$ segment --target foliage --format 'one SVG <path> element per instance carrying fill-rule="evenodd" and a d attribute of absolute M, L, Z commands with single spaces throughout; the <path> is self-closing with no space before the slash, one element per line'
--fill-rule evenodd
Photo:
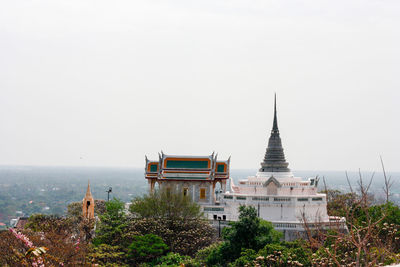
<path fill-rule="evenodd" d="M 264 257 L 263 261 L 276 266 L 311 266 L 311 262 L 312 252 L 307 246 L 305 242 L 301 240 L 298 240 L 290 242 L 282 242 L 278 244 L 269 244 L 259 251 L 257 254 Z"/>
<path fill-rule="evenodd" d="M 312 254 L 310 249 L 305 248 L 305 242 L 298 240 L 300 241 L 286 242 L 276 243 L 272 243 L 268 244 L 257 252 L 250 249 L 242 250 L 241 256 L 232 263 L 231 266 L 258 266 L 256 265 L 265 266 L 312 266 L 310 261 Z"/>
<path fill-rule="evenodd" d="M 159 258 L 154 262 L 156 267 L 172 266 L 177 267 L 181 266 L 183 263 L 186 267 L 188 262 L 191 262 L 191 258 L 187 256 L 180 255 L 179 253 L 175 253 L 171 252 L 166 255 Z"/>
<path fill-rule="evenodd" d="M 225 241 L 225 242 L 220 243 L 214 250 L 211 250 L 209 255 L 207 256 L 206 261 L 206 265 L 209 266 L 226 266 L 229 262 L 234 261 L 237 257 L 232 249 L 232 248 L 229 243 Z"/>
<path fill-rule="evenodd" d="M 132 218 L 128 222 L 127 228 L 123 236 L 124 240 L 131 241 L 135 235 L 142 235 L 151 233 L 159 235 L 170 248 L 171 251 L 185 255 L 194 255 L 196 251 L 212 243 L 214 231 L 205 220 L 177 220 L 172 222 L 160 219 Z"/>
<path fill-rule="evenodd" d="M 56 215 L 55 215 L 36 214 L 29 217 L 28 222 L 25 227 L 35 232 L 47 232 L 51 231 L 55 232 L 59 232 L 63 231 L 72 232 L 75 230 L 75 226 L 71 220 L 67 218 L 63 218 Z"/>
<path fill-rule="evenodd" d="M 132 213 L 141 218 L 155 218 L 159 219 L 161 218 L 166 219 L 170 221 L 179 220 L 189 220 L 198 219 L 202 218 L 202 214 L 200 206 L 196 203 L 195 203 L 188 197 L 179 192 L 168 192 L 161 190 L 163 191 L 157 191 L 151 194 L 140 197 L 133 199 L 132 203 L 129 209 Z"/>
<path fill-rule="evenodd" d="M 197 251 L 194 258 L 197 262 L 203 266 L 206 265 L 207 262 L 210 256 L 210 254 L 214 253 L 214 251 L 217 251 L 222 243 L 223 242 L 215 242 L 208 246 Z"/>
<path fill-rule="evenodd" d="M 149 261 L 158 257 L 164 254 L 168 247 L 159 236 L 152 234 L 148 234 L 141 236 L 135 236 L 132 242 L 129 247 L 129 257 L 133 258 L 135 262 L 144 262 Z"/>
<path fill-rule="evenodd" d="M 47 254 L 61 262 L 70 262 L 72 261 L 84 263 L 85 261 L 85 256 L 87 252 L 87 247 L 91 237 L 94 224 L 94 221 L 89 221 L 77 223 L 70 218 L 60 217 L 53 215 L 36 214 L 31 216 L 26 226 L 27 231 L 26 232 L 34 243 L 39 247 L 42 246 L 47 248 Z"/>
<path fill-rule="evenodd" d="M 231 227 L 224 228 L 223 232 L 223 236 L 224 240 L 228 241 L 233 249 L 236 253 L 240 254 L 241 248 L 249 248 L 257 250 L 261 248 L 267 244 L 273 242 L 278 242 L 282 234 L 273 229 L 273 227 L 271 223 L 261 219 L 257 216 L 257 212 L 255 208 L 250 206 L 248 207 L 242 205 L 239 209 L 239 220 L 236 222 L 231 222 Z"/>
<path fill-rule="evenodd" d="M 198 204 L 194 203 L 188 198 L 177 192 L 172 192 L 168 193 L 161 191 L 146 196 L 135 198 L 132 205 L 129 207 L 134 216 L 129 220 L 129 224 L 125 237 L 129 241 L 134 235 L 141 235 L 150 233 L 159 235 L 169 247 L 171 251 L 185 255 L 194 255 L 198 250 L 211 244 L 213 240 L 214 230 L 203 217 L 201 210 Z"/>
<path fill-rule="evenodd" d="M 93 263 L 99 264 L 103 266 L 121 266 L 124 264 L 126 256 L 119 246 L 113 246 L 105 244 L 101 244 L 97 246 L 91 246 L 87 256 L 89 261 Z"/>
<path fill-rule="evenodd" d="M 400 226 L 400 208 L 389 201 L 388 203 L 380 205 L 375 205 L 368 208 L 368 211 L 369 215 L 374 222 L 378 221 L 379 219 L 383 218 L 383 219 L 380 223 L 381 227 L 384 223 L 398 225 Z M 358 220 L 361 221 L 366 219 L 366 214 L 362 214 L 362 217 L 358 217 Z"/>
<path fill-rule="evenodd" d="M 25 235 L 20 232 L 14 233 L 11 231 L 4 230 L 0 232 L 0 245 L 1 249 L 0 266 L 16 266 L 20 265 L 25 266 L 32 265 L 32 258 L 26 257 L 28 250 L 32 248 L 32 247 L 36 247 L 30 239 Z"/>
<path fill-rule="evenodd" d="M 329 230 L 321 228 L 313 232 L 308 231 L 308 238 L 311 247 L 314 251 L 312 262 L 315 265 L 337 265 L 360 266 L 371 266 L 396 263 L 400 260 L 398 252 L 400 247 L 400 228 L 399 221 L 400 209 L 389 202 L 383 205 L 371 205 L 373 198 L 368 191 L 372 181 L 372 177 L 368 184 L 363 183 L 362 175 L 360 174 L 358 193 L 353 192 L 346 194 L 341 194 L 338 191 L 335 196 L 328 198 L 328 207 L 334 207 L 338 215 L 344 215 L 346 219 L 346 224 L 331 225 Z M 342 227 L 347 226 L 348 231 Z M 304 226 L 308 229 L 307 222 Z"/>
<path fill-rule="evenodd" d="M 122 237 L 125 232 L 127 225 L 127 221 L 126 216 L 124 212 L 124 203 L 118 199 L 114 198 L 106 203 L 106 210 L 104 214 L 100 215 L 100 222 L 96 231 L 96 236 L 93 241 L 94 245 L 107 244 L 113 246 L 121 245 L 124 241 Z"/>
<path fill-rule="evenodd" d="M 50 266 L 58 266 L 67 263 L 73 262 L 78 265 L 84 265 L 86 261 L 85 257 L 86 253 L 86 243 L 80 241 L 80 237 L 70 233 L 65 229 L 60 232 L 55 232 L 54 229 L 61 229 L 58 227 L 47 227 L 51 223 L 47 223 L 46 232 L 35 232 L 30 230 L 18 231 L 11 229 L 8 231 L 2 231 L 0 238 L 0 246 L 2 249 L 2 257 L 0 257 L 0 264 L 8 266 L 40 266 L 43 264 Z M 52 221 L 53 224 L 57 224 L 57 221 Z"/>
<path fill-rule="evenodd" d="M 257 256 L 257 252 L 252 249 L 244 249 L 246 250 L 242 250 L 240 257 L 235 260 L 231 265 L 234 266 L 238 266 L 242 267 L 247 266 L 252 263 Z"/>
<path fill-rule="evenodd" d="M 330 216 L 334 216 L 345 217 L 346 215 L 346 211 L 350 209 L 354 204 L 357 198 L 356 194 L 351 192 L 349 193 L 342 193 L 341 191 L 337 190 L 328 190 L 321 193 L 327 193 L 327 211 Z"/>
<path fill-rule="evenodd" d="M 82 202 L 71 202 L 67 207 L 67 217 L 75 218 L 80 220 L 82 216 Z M 94 209 L 95 215 L 101 215 L 105 213 L 106 211 L 106 201 L 104 200 L 95 199 L 95 204 Z"/>
<path fill-rule="evenodd" d="M 250 206 L 248 207 L 242 205 L 239 209 L 239 221 L 230 223 L 231 227 L 224 228 L 223 233 L 223 238 L 229 245 L 229 249 L 232 254 L 233 259 L 237 258 L 240 254 L 242 249 L 251 249 L 258 250 L 266 245 L 266 244 L 279 242 L 281 235 L 282 234 L 274 230 L 271 223 L 261 219 L 257 216 L 257 212 L 255 208 Z"/>
<path fill-rule="evenodd" d="M 267 244 L 279 242 L 281 235 L 282 234 L 273 229 L 272 223 L 263 220 L 258 217 L 256 209 L 253 207 L 240 206 L 239 211 L 239 220 L 236 222 L 231 222 L 229 227 L 223 228 L 223 236 L 224 242 L 220 244 L 217 248 L 210 253 L 207 258 L 207 265 L 226 265 L 227 262 L 232 262 L 241 256 L 241 252 L 247 249 L 257 251 L 262 248 Z"/>

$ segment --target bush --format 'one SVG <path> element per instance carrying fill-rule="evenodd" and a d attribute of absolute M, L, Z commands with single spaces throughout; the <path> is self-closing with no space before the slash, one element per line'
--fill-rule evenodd
<path fill-rule="evenodd" d="M 190 257 L 181 255 L 179 253 L 175 253 L 171 252 L 166 255 L 159 258 L 153 263 L 156 265 L 153 265 L 158 267 L 171 266 L 175 266 L 177 267 L 182 265 L 180 264 L 186 264 L 184 263 L 191 260 L 191 258 Z"/>
<path fill-rule="evenodd" d="M 129 247 L 129 257 L 133 259 L 136 263 L 150 261 L 164 254 L 168 247 L 159 236 L 152 234 L 146 234 L 148 235 L 134 237 L 134 240 Z"/>

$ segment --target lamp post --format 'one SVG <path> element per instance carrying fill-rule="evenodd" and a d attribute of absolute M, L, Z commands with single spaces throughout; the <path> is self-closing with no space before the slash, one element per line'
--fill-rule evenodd
<path fill-rule="evenodd" d="M 218 216 L 218 232 L 220 238 L 221 236 L 221 228 L 220 227 L 221 217 Z"/>
<path fill-rule="evenodd" d="M 112 187 L 108 187 L 110 188 L 106 191 L 108 196 L 107 199 L 108 202 L 109 200 L 109 196 L 112 191 Z"/>

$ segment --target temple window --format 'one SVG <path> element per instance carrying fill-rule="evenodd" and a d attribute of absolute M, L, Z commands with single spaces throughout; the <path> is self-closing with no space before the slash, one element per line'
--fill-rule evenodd
<path fill-rule="evenodd" d="M 286 202 L 284 201 L 288 201 L 292 200 L 289 198 L 281 197 L 279 198 L 274 198 L 274 201 L 281 201 Z"/>
<path fill-rule="evenodd" d="M 188 188 L 183 188 L 183 195 L 186 196 L 188 195 Z"/>
<path fill-rule="evenodd" d="M 251 198 L 253 199 L 251 200 L 256 201 L 261 201 L 259 200 L 264 201 L 269 201 L 269 197 L 257 196 Z"/>
<path fill-rule="evenodd" d="M 204 188 L 200 188 L 200 199 L 206 199 L 206 189 Z"/>

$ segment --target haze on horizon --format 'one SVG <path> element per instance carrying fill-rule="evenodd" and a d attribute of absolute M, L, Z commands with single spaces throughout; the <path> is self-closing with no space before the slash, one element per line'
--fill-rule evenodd
<path fill-rule="evenodd" d="M 379 154 L 383 157 L 387 171 L 399 171 L 400 129 L 398 117 L 400 113 L 400 2 L 396 0 L 339 1 L 246 1 L 242 0 L 166 1 L 44 0 L 40 1 L 0 1 L 0 165 L 54 165 L 143 167 L 145 155 L 155 160 L 160 149 L 169 154 L 210 154 L 215 150 L 222 159 L 232 155 L 231 168 L 258 169 L 265 152 L 273 118 L 273 98 L 276 91 L 278 103 L 278 123 L 287 160 L 293 170 L 380 170 Z"/>

